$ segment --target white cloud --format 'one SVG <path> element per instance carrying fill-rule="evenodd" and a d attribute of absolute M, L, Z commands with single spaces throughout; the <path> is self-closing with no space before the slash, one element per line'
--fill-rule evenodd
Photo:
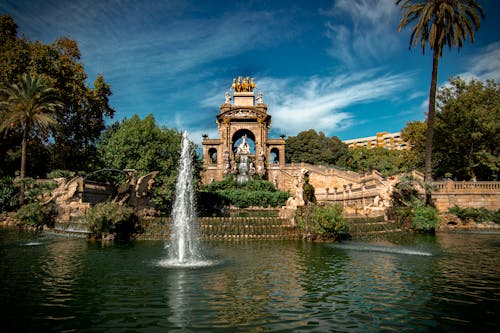
<path fill-rule="evenodd" d="M 481 51 L 470 60 L 470 71 L 467 73 L 463 73 L 459 75 L 463 78 L 477 78 L 481 80 L 493 79 L 499 82 L 500 78 L 500 42 L 495 42 L 490 44 Z"/>
<path fill-rule="evenodd" d="M 373 70 L 335 77 L 312 77 L 301 82 L 297 79 L 260 78 L 259 86 L 265 92 L 264 101 L 269 107 L 269 111 L 273 118 L 274 128 L 285 132 L 289 135 L 294 135 L 301 131 L 312 128 L 329 134 L 352 127 L 356 120 L 354 115 L 344 110 L 351 106 L 372 101 L 386 100 L 396 93 L 407 89 L 412 79 L 412 75 L 405 73 L 397 75 L 381 75 Z"/>
<path fill-rule="evenodd" d="M 331 9 L 321 13 L 332 17 L 333 22 L 329 21 L 326 25 L 326 36 L 331 40 L 332 46 L 327 50 L 330 55 L 349 67 L 365 62 L 375 63 L 379 60 L 385 60 L 387 55 L 400 48 L 397 32 L 398 9 L 395 5 L 393 0 L 337 0 Z M 345 22 L 347 17 L 349 25 L 340 22 Z"/>

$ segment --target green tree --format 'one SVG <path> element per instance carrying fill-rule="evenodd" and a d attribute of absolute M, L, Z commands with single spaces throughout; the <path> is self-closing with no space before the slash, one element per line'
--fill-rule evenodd
<path fill-rule="evenodd" d="M 398 29 L 400 31 L 410 24 L 415 23 L 411 32 L 409 47 L 420 45 L 424 54 L 427 43 L 433 52 L 432 61 L 432 71 L 429 96 L 425 153 L 425 181 L 432 181 L 432 151 L 434 128 L 437 84 L 439 58 L 442 56 L 443 49 L 446 45 L 450 48 L 455 47 L 460 49 L 467 38 L 474 42 L 474 32 L 479 30 L 481 20 L 484 16 L 482 8 L 476 0 L 396 0 L 396 5 L 401 6 L 402 16 Z"/>
<path fill-rule="evenodd" d="M 349 159 L 348 164 L 349 168 L 357 172 L 369 172 L 372 170 L 376 170 L 385 176 L 391 175 L 400 172 L 399 164 L 402 162 L 400 158 L 402 151 L 390 150 L 382 148 L 378 148 L 370 149 L 361 147 L 352 150 Z"/>
<path fill-rule="evenodd" d="M 419 121 L 415 121 L 411 122 L 407 122 L 406 127 L 401 132 L 401 138 L 411 146 L 411 150 L 405 150 L 401 152 L 400 161 L 401 167 L 407 171 L 416 170 L 423 172 L 425 167 L 425 154 L 426 130 L 427 126 L 425 122 Z"/>
<path fill-rule="evenodd" d="M 168 209 L 173 199 L 177 174 L 177 168 L 180 156 L 180 145 L 183 134 L 175 130 L 157 126 L 154 115 L 150 114 L 143 119 L 136 115 L 124 120 L 120 123 L 116 123 L 107 129 L 97 147 L 101 162 L 103 167 L 119 169 L 136 169 L 140 176 L 153 171 L 161 171 L 155 179 L 155 201 L 163 208 Z M 193 152 L 193 160 L 196 160 L 196 156 Z"/>
<path fill-rule="evenodd" d="M 0 110 L 5 113 L 0 124 L 0 132 L 18 128 L 22 135 L 21 148 L 21 155 L 20 178 L 25 178 L 27 145 L 30 138 L 38 133 L 46 136 L 49 127 L 54 126 L 58 123 L 54 118 L 54 113 L 61 104 L 58 99 L 57 90 L 51 87 L 40 77 L 36 75 L 32 76 L 26 73 L 21 78 L 19 82 L 0 89 L 0 94 L 4 95 L 0 103 Z M 22 201 L 22 190 L 21 192 L 21 203 Z"/>
<path fill-rule="evenodd" d="M 286 141 L 286 146 L 287 150 L 286 157 L 286 161 L 296 163 L 304 162 L 316 165 L 320 164 L 325 165 L 330 165 L 345 166 L 345 161 L 348 154 L 347 146 L 337 137 L 328 138 L 323 132 L 318 133 L 313 129 L 301 132 L 296 136 L 290 136 Z"/>
<path fill-rule="evenodd" d="M 436 176 L 443 177 L 448 173 L 459 179 L 466 180 L 470 179 L 489 180 L 497 180 L 500 161 L 500 90 L 498 84 L 494 81 L 489 80 L 485 82 L 474 80 L 467 82 L 460 78 L 452 78 L 447 86 L 440 89 L 438 93 L 438 101 L 439 111 L 436 115 L 435 144 L 435 154 L 437 162 L 434 168 Z"/>
<path fill-rule="evenodd" d="M 17 33 L 18 25 L 10 15 L 0 15 L 0 83 L 4 84 L 14 82 L 22 73 L 26 72 L 29 65 L 29 57 L 28 42 L 23 38 L 18 38 Z"/>
<path fill-rule="evenodd" d="M 51 132 L 52 140 L 44 146 L 50 149 L 51 163 L 50 168 L 55 169 L 90 170 L 95 162 L 97 141 L 105 127 L 104 118 L 114 116 L 114 111 L 109 105 L 110 87 L 99 74 L 92 87 L 87 86 L 86 82 L 88 78 L 80 59 L 80 52 L 76 41 L 66 38 L 59 38 L 54 43 L 46 45 L 37 41 L 32 42 L 22 37 L 17 37 L 17 25 L 10 15 L 2 15 L 0 19 L 0 72 L 0 84 L 10 84 L 15 81 L 20 74 L 27 72 L 40 75 L 60 93 L 60 98 L 63 106 L 57 110 L 56 117 L 58 124 L 57 129 Z M 16 147 L 12 146 L 16 133 L 11 133 L 10 137 L 4 142 L 0 142 L 0 153 L 10 158 L 17 156 Z M 3 174 L 9 174 L 4 169 Z M 9 166 L 10 162 L 3 165 Z"/>

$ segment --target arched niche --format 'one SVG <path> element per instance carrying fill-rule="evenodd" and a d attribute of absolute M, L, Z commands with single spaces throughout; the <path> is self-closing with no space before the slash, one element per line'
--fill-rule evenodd
<path fill-rule="evenodd" d="M 240 144 L 242 143 L 244 135 L 245 136 L 246 135 L 245 141 L 249 144 L 250 148 L 250 154 L 255 154 L 255 136 L 252 131 L 246 129 L 242 129 L 235 132 L 232 137 L 232 150 L 235 155 L 237 150 L 237 149 Z"/>
<path fill-rule="evenodd" d="M 209 164 L 217 164 L 217 149 L 215 148 L 210 148 L 208 151 L 209 160 Z"/>
<path fill-rule="evenodd" d="M 269 163 L 272 165 L 278 165 L 280 161 L 279 150 L 278 148 L 273 148 L 270 150 L 270 154 Z"/>

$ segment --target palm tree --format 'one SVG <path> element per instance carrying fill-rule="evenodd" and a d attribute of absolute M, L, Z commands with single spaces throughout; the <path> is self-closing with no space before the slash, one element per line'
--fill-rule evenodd
<path fill-rule="evenodd" d="M 0 111 L 5 114 L 0 118 L 0 132 L 12 130 L 16 129 L 20 131 L 22 136 L 21 147 L 21 158 L 20 179 L 25 178 L 26 162 L 26 152 L 28 140 L 31 134 L 37 129 L 42 132 L 47 130 L 51 126 L 58 124 L 53 115 L 55 111 L 61 104 L 58 99 L 57 90 L 51 87 L 39 76 L 26 73 L 21 76 L 18 83 L 11 84 L 0 89 Z M 23 190 L 21 187 L 21 202 L 23 198 Z"/>
<path fill-rule="evenodd" d="M 432 181 L 432 148 L 434 125 L 438 67 L 439 59 L 445 46 L 449 48 L 456 47 L 460 49 L 468 37 L 473 44 L 474 38 L 474 32 L 479 30 L 481 21 L 484 16 L 482 8 L 476 0 L 396 0 L 396 5 L 400 5 L 403 13 L 398 27 L 398 31 L 410 24 L 415 22 L 411 32 L 409 47 L 420 45 L 424 54 L 426 43 L 433 52 L 432 71 L 427 119 L 425 154 L 425 181 Z"/>

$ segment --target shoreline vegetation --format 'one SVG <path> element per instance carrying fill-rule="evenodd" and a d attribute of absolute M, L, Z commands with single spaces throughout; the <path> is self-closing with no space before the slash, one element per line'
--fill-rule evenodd
<path fill-rule="evenodd" d="M 438 214 L 438 222 L 434 231 L 435 233 L 458 232 L 476 232 L 480 231 L 489 232 L 500 230 L 500 224 L 492 220 L 485 220 L 475 221 L 472 217 L 460 218 L 458 215 L 448 212 Z M 17 218 L 15 216 L 15 212 L 5 212 L 0 214 L 0 227 L 5 228 L 17 228 L 24 231 L 49 231 L 53 229 L 46 224 L 40 226 L 36 226 L 25 224 Z M 342 239 L 340 235 L 334 236 L 317 235 L 314 237 L 311 236 L 310 230 L 303 229 L 301 238 L 305 240 L 316 241 L 333 241 Z M 405 228 L 400 232 L 416 232 L 409 228 Z M 253 217 L 248 217 L 248 219 L 253 219 Z"/>

